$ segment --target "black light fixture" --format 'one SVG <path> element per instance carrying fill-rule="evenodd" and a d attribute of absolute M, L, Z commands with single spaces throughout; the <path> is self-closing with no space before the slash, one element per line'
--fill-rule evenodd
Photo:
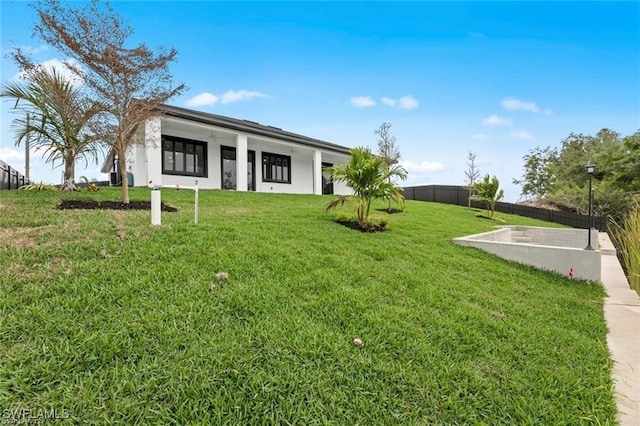
<path fill-rule="evenodd" d="M 591 245 L 591 239 L 592 217 L 592 208 L 593 196 L 592 177 L 595 170 L 595 165 L 590 162 L 586 166 L 586 171 L 589 177 L 589 200 L 588 213 L 589 217 L 588 228 L 588 242 L 587 246 L 584 250 L 595 250 Z"/>

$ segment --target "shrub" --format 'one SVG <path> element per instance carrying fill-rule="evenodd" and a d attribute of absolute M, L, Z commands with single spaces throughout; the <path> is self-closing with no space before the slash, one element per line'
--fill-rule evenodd
<path fill-rule="evenodd" d="M 41 181 L 40 183 L 29 184 L 27 185 L 22 186 L 19 188 L 20 190 L 37 191 L 57 191 L 58 189 L 55 185 L 46 184 Z"/>
<path fill-rule="evenodd" d="M 626 270 L 631 288 L 640 294 L 640 202 L 636 199 L 634 208 L 621 219 L 619 223 L 613 220 L 612 234 L 619 249 L 623 264 Z"/>
<path fill-rule="evenodd" d="M 342 223 L 357 222 L 357 218 L 354 215 L 342 212 L 339 212 L 336 216 L 336 221 L 340 223 Z"/>
<path fill-rule="evenodd" d="M 96 192 L 100 189 L 99 188 L 95 182 L 89 182 L 88 178 L 85 176 L 81 176 L 80 180 L 84 183 L 86 188 L 88 192 Z"/>

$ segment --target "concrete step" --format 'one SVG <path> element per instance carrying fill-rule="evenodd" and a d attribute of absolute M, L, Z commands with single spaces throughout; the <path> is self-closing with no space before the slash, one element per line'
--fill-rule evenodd
<path fill-rule="evenodd" d="M 616 255 L 616 249 L 610 238 L 607 233 L 600 231 L 598 241 L 598 248 L 601 252 L 601 254 L 606 255 Z"/>
<path fill-rule="evenodd" d="M 532 242 L 532 239 L 529 237 L 522 236 L 518 236 L 514 237 L 512 234 L 512 242 L 523 243 L 528 243 Z"/>

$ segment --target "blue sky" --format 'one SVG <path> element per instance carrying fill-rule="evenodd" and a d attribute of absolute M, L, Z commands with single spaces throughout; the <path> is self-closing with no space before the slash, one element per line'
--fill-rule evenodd
<path fill-rule="evenodd" d="M 522 173 L 522 156 L 535 147 L 558 146 L 570 132 L 592 134 L 605 127 L 628 135 L 640 129 L 640 2 L 268 2 L 115 2 L 114 6 L 136 31 L 131 41 L 145 41 L 149 46 L 168 45 L 178 49 L 178 60 L 170 67 L 175 78 L 190 88 L 170 104 L 254 121 L 351 147 L 366 145 L 376 149 L 375 131 L 383 121 L 390 122 L 410 178 L 406 184 L 464 184 L 468 151 L 476 153 L 479 172 L 498 176 L 508 201 L 517 201 L 521 190 L 510 182 Z M 16 46 L 31 46 L 35 58 L 42 62 L 65 58 L 30 37 L 35 15 L 25 2 L 0 2 L 2 52 Z M 4 101 L 1 113 L 0 158 L 18 168 L 24 168 L 24 149 L 14 147 L 9 102 Z M 62 168 L 51 169 L 37 154 L 32 159 L 32 179 L 59 183 Z M 1 80 L 6 81 L 18 73 L 12 62 L 3 56 Z M 100 178 L 99 166 L 81 164 L 75 174 Z"/>

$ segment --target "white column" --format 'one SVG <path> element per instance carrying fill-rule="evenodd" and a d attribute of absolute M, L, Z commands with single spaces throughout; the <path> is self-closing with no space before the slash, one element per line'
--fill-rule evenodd
<path fill-rule="evenodd" d="M 248 159 L 247 144 L 247 134 L 238 134 L 236 138 L 236 189 L 239 191 L 248 191 L 248 167 L 247 163 Z"/>
<path fill-rule="evenodd" d="M 161 119 L 158 117 L 152 117 L 145 122 L 144 137 L 144 149 L 146 153 L 147 182 L 142 182 L 136 181 L 135 184 L 146 184 L 150 181 L 152 181 L 154 185 L 162 185 L 162 162 Z"/>
<path fill-rule="evenodd" d="M 315 149 L 314 153 L 313 166 L 313 189 L 315 195 L 322 195 L 322 158 L 321 151 Z"/>

